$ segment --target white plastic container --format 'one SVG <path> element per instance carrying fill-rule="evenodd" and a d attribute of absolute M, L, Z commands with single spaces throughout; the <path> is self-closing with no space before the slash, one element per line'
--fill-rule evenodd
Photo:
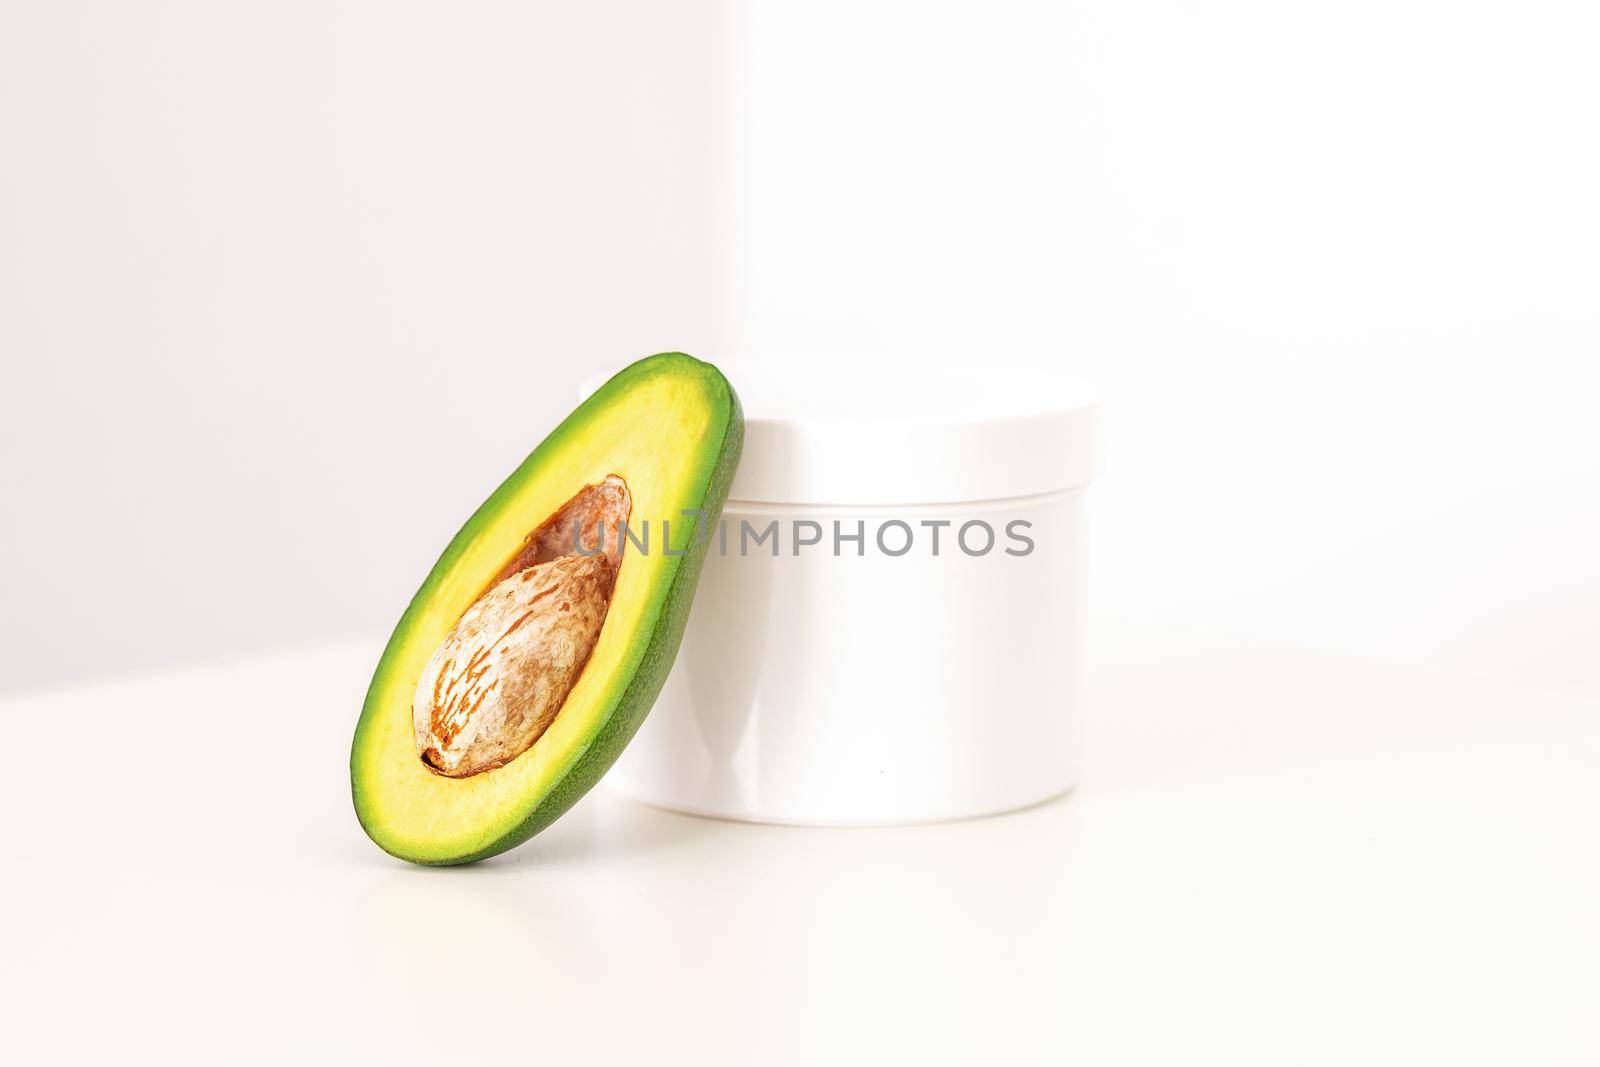
<path fill-rule="evenodd" d="M 743 820 L 812 824 L 890 824 L 973 816 L 1023 807 L 1065 792 L 1076 783 L 1082 694 L 1083 494 L 1096 466 L 1096 411 L 1081 400 L 1022 395 L 1030 410 L 997 411 L 960 397 L 938 409 L 926 403 L 902 404 L 897 414 L 873 408 L 871 391 L 849 390 L 864 410 L 840 413 L 835 404 L 798 401 L 789 388 L 764 392 L 729 372 L 747 407 L 745 454 L 709 551 L 681 651 L 656 706 L 605 782 L 628 797 L 672 809 Z"/>

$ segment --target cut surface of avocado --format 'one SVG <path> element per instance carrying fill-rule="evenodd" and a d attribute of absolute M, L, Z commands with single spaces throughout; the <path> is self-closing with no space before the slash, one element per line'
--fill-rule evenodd
<path fill-rule="evenodd" d="M 626 367 L 579 406 L 482 505 L 450 543 L 399 621 L 375 671 L 355 733 L 349 765 L 357 818 L 372 840 L 392 855 L 422 864 L 465 863 L 497 854 L 530 838 L 570 808 L 611 766 L 654 702 L 676 654 L 699 570 L 738 461 L 743 425 L 738 398 L 717 368 L 680 353 L 663 353 Z"/>

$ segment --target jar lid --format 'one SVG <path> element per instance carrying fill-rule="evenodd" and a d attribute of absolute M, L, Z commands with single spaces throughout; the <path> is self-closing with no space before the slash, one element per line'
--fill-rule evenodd
<path fill-rule="evenodd" d="M 957 503 L 1037 495 L 1086 485 L 1097 471 L 1098 411 L 1085 389 L 1042 375 L 986 373 L 982 367 L 959 375 L 905 363 L 892 368 L 873 358 L 830 364 L 787 358 L 781 363 L 718 362 L 740 399 L 745 415 L 745 445 L 728 499 L 753 503 L 869 506 Z"/>

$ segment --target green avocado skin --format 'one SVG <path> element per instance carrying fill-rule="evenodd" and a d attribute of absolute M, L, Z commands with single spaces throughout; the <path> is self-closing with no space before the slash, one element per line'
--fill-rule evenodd
<path fill-rule="evenodd" d="M 351 757 L 352 787 L 357 814 L 373 841 L 396 858 L 424 866 L 464 865 L 495 856 L 525 842 L 555 822 L 583 797 L 610 769 L 644 721 L 664 685 L 679 648 L 689 614 L 693 595 L 711 538 L 707 535 L 694 540 L 685 556 L 681 557 L 633 676 L 609 716 L 573 765 L 513 829 L 480 849 L 462 855 L 426 858 L 394 852 L 366 826 L 360 802 L 356 755 L 360 740 L 359 726 Z M 649 356 L 621 372 L 618 377 L 657 361 L 686 361 L 698 372 L 715 374 L 727 391 L 729 408 L 725 431 L 703 497 L 703 530 L 711 531 L 719 520 L 742 451 L 744 419 L 739 397 L 715 367 L 678 351 Z M 554 438 L 567 428 L 566 422 L 550 435 Z M 498 492 L 484 506 L 492 507 Z"/>

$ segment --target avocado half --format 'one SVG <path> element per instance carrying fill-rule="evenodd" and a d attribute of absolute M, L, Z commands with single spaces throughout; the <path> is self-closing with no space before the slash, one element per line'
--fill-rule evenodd
<path fill-rule="evenodd" d="M 711 531 L 718 520 L 739 457 L 744 423 L 737 395 L 716 367 L 681 353 L 662 353 L 631 364 L 594 393 L 548 436 L 474 514 L 450 543 L 400 619 L 377 666 L 355 731 L 350 764 L 354 809 L 372 841 L 394 856 L 420 864 L 459 864 L 490 857 L 523 842 L 551 824 L 600 779 L 638 728 L 662 687 L 677 651 Z M 458 640 L 470 609 L 482 614 L 490 592 L 509 586 L 525 565 L 596 545 L 591 528 L 568 541 L 565 518 L 590 516 L 586 503 L 619 484 L 625 488 L 622 514 L 631 538 L 609 546 L 614 564 L 609 599 L 591 648 L 533 742 L 504 763 L 458 777 L 441 772 L 424 740 L 414 701 L 425 703 L 424 671 L 437 673 L 448 641 Z"/>

